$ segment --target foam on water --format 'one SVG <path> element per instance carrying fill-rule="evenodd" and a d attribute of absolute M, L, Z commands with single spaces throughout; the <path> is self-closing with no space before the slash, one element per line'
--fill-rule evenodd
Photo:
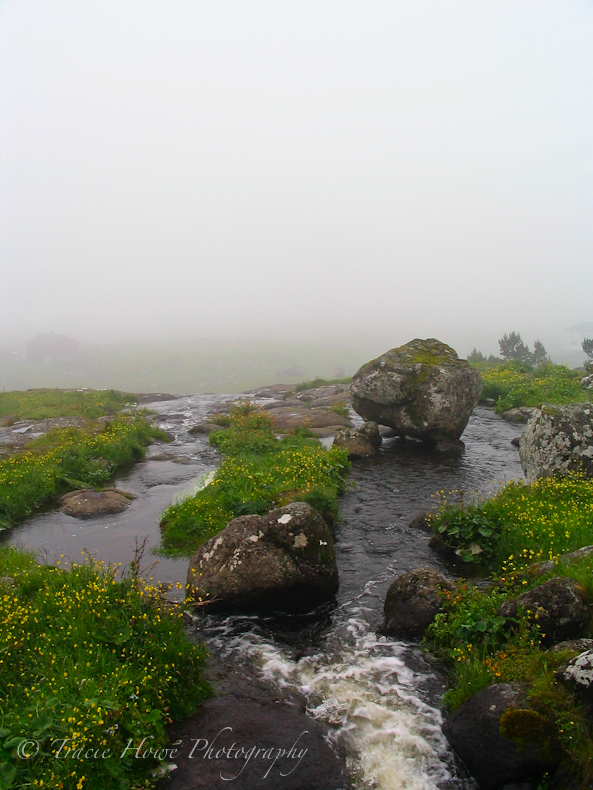
<path fill-rule="evenodd" d="M 210 633 L 208 640 L 229 657 L 255 662 L 262 676 L 285 692 L 295 692 L 306 699 L 308 713 L 332 726 L 332 739 L 349 753 L 349 768 L 359 787 L 380 790 L 435 790 L 442 787 L 469 788 L 472 784 L 458 777 L 454 759 L 441 732 L 442 717 L 440 711 L 426 700 L 423 690 L 430 679 L 436 679 L 429 666 L 423 672 L 411 668 L 409 659 L 410 645 L 377 634 L 368 626 L 363 606 L 343 610 L 334 622 L 334 627 L 318 651 L 297 660 L 290 655 L 290 650 L 252 629 L 246 632 L 240 618 L 229 618 Z"/>

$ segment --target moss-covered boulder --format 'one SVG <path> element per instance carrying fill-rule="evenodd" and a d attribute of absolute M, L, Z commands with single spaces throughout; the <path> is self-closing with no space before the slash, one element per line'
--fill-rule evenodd
<path fill-rule="evenodd" d="M 391 350 L 361 367 L 351 381 L 352 406 L 364 418 L 390 427 L 399 435 L 437 442 L 459 439 L 479 398 L 482 387 L 480 374 L 464 360 L 460 359 L 452 348 L 435 339 L 416 339 L 403 346 Z"/>
<path fill-rule="evenodd" d="M 208 611 L 226 611 L 289 610 L 310 608 L 332 598 L 339 586 L 334 543 L 327 524 L 318 512 L 304 502 L 295 502 L 271 511 L 264 516 L 250 515 L 234 519 L 217 535 L 202 545 L 191 559 L 187 579 L 189 593 L 199 605 L 205 606 Z"/>
<path fill-rule="evenodd" d="M 442 728 L 449 743 L 462 760 L 478 783 L 480 790 L 497 790 L 511 783 L 539 779 L 545 771 L 553 771 L 560 760 L 560 753 L 555 740 L 554 728 L 541 714 L 530 708 L 526 685 L 516 683 L 500 683 L 483 689 L 466 701 L 446 719 Z"/>
<path fill-rule="evenodd" d="M 564 406 L 543 404 L 530 418 L 520 440 L 519 450 L 522 465 L 528 482 L 533 482 L 540 477 L 577 471 L 593 476 L 593 405 L 590 401 Z"/>

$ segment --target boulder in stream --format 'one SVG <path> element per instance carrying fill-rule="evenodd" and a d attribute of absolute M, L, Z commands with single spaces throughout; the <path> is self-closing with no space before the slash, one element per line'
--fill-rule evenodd
<path fill-rule="evenodd" d="M 217 535 L 202 545 L 191 559 L 187 579 L 190 593 L 198 605 L 207 606 L 208 611 L 291 610 L 313 607 L 332 598 L 339 586 L 339 580 L 333 540 L 327 525 L 319 513 L 304 502 L 295 502 L 271 511 L 264 516 L 250 515 L 234 519 Z"/>
<path fill-rule="evenodd" d="M 96 491 L 92 489 L 83 489 L 68 493 L 59 499 L 60 510 L 66 514 L 81 519 L 87 519 L 99 516 L 121 513 L 130 505 L 132 496 L 114 489 L 102 491 Z"/>
<path fill-rule="evenodd" d="M 435 339 L 416 339 L 403 346 L 391 350 L 361 367 L 351 380 L 352 407 L 365 419 L 391 427 L 398 435 L 436 442 L 458 440 L 465 428 L 473 409 L 477 405 L 482 388 L 480 374 L 465 360 L 460 359 L 452 348 Z"/>
<path fill-rule="evenodd" d="M 402 638 L 414 640 L 421 639 L 427 627 L 431 624 L 442 605 L 444 593 L 453 589 L 452 585 L 432 568 L 421 568 L 401 575 L 391 584 L 387 592 L 384 605 L 385 621 L 382 628 L 383 632 Z"/>
<path fill-rule="evenodd" d="M 521 461 L 528 482 L 532 483 L 540 477 L 577 471 L 593 476 L 593 404 L 588 402 L 562 406 L 544 404 L 530 418 L 521 437 L 519 449 Z"/>
<path fill-rule="evenodd" d="M 353 429 L 342 428 L 337 431 L 334 438 L 334 445 L 347 450 L 349 457 L 369 457 L 375 455 L 382 441 L 376 422 L 369 421 L 364 423 L 361 427 Z"/>

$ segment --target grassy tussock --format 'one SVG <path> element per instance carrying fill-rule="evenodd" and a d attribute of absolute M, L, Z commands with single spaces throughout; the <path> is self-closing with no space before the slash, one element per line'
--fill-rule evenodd
<path fill-rule="evenodd" d="M 167 746 L 166 727 L 171 721 L 192 714 L 209 692 L 201 676 L 205 650 L 189 642 L 184 633 L 182 613 L 176 607 L 164 604 L 156 589 L 146 585 L 132 572 L 118 580 L 117 569 L 87 559 L 67 570 L 38 564 L 32 555 L 3 546 L 0 552 L 0 614 L 0 788 L 35 787 L 96 790 L 153 787 L 160 761 L 149 755 L 137 760 L 134 752 L 143 740 L 154 749 Z M 38 754 L 27 759 L 18 758 L 19 743 L 33 738 L 41 745 Z M 64 756 L 68 749 L 108 753 L 104 759 L 80 759 Z M 63 743 L 61 757 L 55 755 Z"/>
<path fill-rule="evenodd" d="M 255 513 L 264 514 L 275 507 L 294 501 L 305 501 L 315 508 L 331 523 L 337 516 L 338 496 L 344 487 L 349 464 L 346 452 L 338 448 L 324 449 L 316 438 L 301 430 L 282 440 L 276 438 L 269 416 L 246 403 L 230 410 L 228 430 L 210 434 L 210 442 L 220 450 L 224 459 L 212 483 L 192 497 L 168 508 L 162 516 L 162 552 L 171 555 L 189 555 L 202 543 L 225 527 L 228 522 L 237 516 Z"/>
<path fill-rule="evenodd" d="M 537 406 L 543 403 L 551 403 L 560 405 L 581 402 L 591 399 L 591 394 L 584 391 L 580 384 L 581 374 L 564 366 L 547 363 L 535 368 L 526 363 L 513 361 L 501 364 L 475 363 L 481 375 L 483 385 L 482 398 L 490 398 L 496 401 L 495 411 L 501 414 L 514 407 L 527 406 Z"/>
<path fill-rule="evenodd" d="M 81 416 L 91 420 L 102 416 L 115 414 L 127 406 L 137 403 L 137 397 L 133 394 L 119 392 L 115 390 L 97 391 L 86 391 L 47 389 L 35 389 L 24 391 L 0 392 L 0 417 L 9 416 L 14 421 L 29 419 L 40 420 L 48 418 Z"/>
<path fill-rule="evenodd" d="M 435 528 L 448 544 L 468 560 L 483 561 L 493 572 L 493 587 L 484 591 L 462 580 L 454 592 L 446 594 L 443 610 L 427 630 L 425 641 L 431 650 L 450 663 L 451 686 L 445 697 L 446 704 L 454 709 L 479 690 L 493 683 L 519 681 L 528 683 L 531 707 L 538 713 L 539 730 L 547 733 L 548 745 L 555 743 L 561 748 L 564 762 L 586 787 L 593 782 L 593 733 L 589 716 L 573 692 L 557 682 L 554 671 L 575 653 L 552 654 L 540 649 L 542 636 L 536 614 L 524 612 L 513 622 L 506 622 L 495 613 L 502 602 L 554 576 L 570 576 L 580 584 L 588 600 L 593 604 L 593 555 L 564 565 L 559 560 L 560 555 L 593 544 L 593 481 L 580 474 L 565 477 L 544 478 L 531 485 L 512 483 L 506 486 L 492 499 L 474 504 L 444 504 L 434 519 Z M 526 569 L 534 563 L 552 559 L 557 563 L 546 575 L 535 576 Z M 593 634 L 591 624 L 583 636 Z"/>
<path fill-rule="evenodd" d="M 28 517 L 40 506 L 53 501 L 58 496 L 72 489 L 103 486 L 111 480 L 116 471 L 143 457 L 146 445 L 154 438 L 166 438 L 163 432 L 153 426 L 141 415 L 116 417 L 110 424 L 100 423 L 92 425 L 85 432 L 75 428 L 53 431 L 28 445 L 25 452 L 0 461 L 0 528 L 7 528 Z"/>

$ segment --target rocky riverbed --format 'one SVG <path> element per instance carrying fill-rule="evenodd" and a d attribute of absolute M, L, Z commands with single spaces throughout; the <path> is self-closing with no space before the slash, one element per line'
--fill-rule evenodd
<path fill-rule="evenodd" d="M 401 572 L 430 566 L 451 579 L 456 572 L 429 549 L 427 533 L 409 525 L 415 516 L 434 505 L 436 492 L 458 490 L 488 494 L 505 480 L 523 477 L 517 450 L 511 443 L 523 427 L 502 421 L 490 408 L 476 408 L 464 433 L 465 451 L 449 455 L 412 440 L 385 437 L 377 456 L 354 462 L 351 477 L 354 485 L 341 500 L 342 519 L 334 531 L 340 586 L 335 601 L 306 614 L 196 617 L 189 627 L 196 637 L 205 639 L 213 656 L 211 676 L 223 702 L 208 703 L 191 727 L 177 733 L 179 739 L 211 739 L 218 724 L 234 727 L 247 746 L 257 736 L 263 741 L 277 735 L 274 746 L 290 749 L 292 734 L 309 723 L 312 774 L 304 774 L 306 759 L 285 779 L 276 765 L 266 781 L 275 788 L 336 787 L 349 784 L 362 788 L 427 790 L 438 787 L 473 788 L 441 734 L 439 700 L 445 685 L 438 668 L 415 643 L 379 635 L 387 586 Z M 134 496 L 124 512 L 82 520 L 55 510 L 42 513 L 2 538 L 42 552 L 51 563 L 63 555 L 76 561 L 85 550 L 105 561 L 128 563 L 132 559 L 136 538 L 155 548 L 159 541 L 159 515 L 174 498 L 192 490 L 199 476 L 214 469 L 219 460 L 206 435 L 189 431 L 226 408 L 236 396 L 195 395 L 143 404 L 156 412 L 156 422 L 172 436 L 172 442 L 152 445 L 145 460 L 116 482 L 117 488 Z M 279 416 L 278 431 L 290 429 L 294 420 L 304 420 L 329 443 L 333 432 L 348 419 L 330 407 L 348 402 L 348 388 L 290 393 L 289 388 L 271 387 L 249 394 Z M 154 557 L 158 562 L 149 575 L 164 583 L 186 582 L 187 561 Z M 192 766 L 208 766 L 210 787 L 229 785 L 220 775 L 230 762 L 223 755 L 217 764 L 202 758 Z M 188 778 L 188 755 L 170 780 L 164 780 L 164 788 L 199 787 Z M 265 787 L 262 762 L 245 785 L 236 780 L 234 787 Z M 322 749 L 331 748 L 331 759 Z"/>

